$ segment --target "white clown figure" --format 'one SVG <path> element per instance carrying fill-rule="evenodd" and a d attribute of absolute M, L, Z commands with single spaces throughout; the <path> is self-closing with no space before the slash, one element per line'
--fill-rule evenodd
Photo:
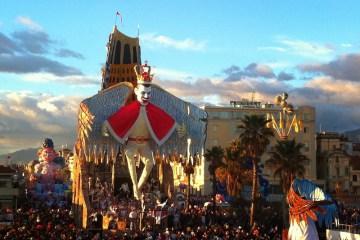
<path fill-rule="evenodd" d="M 125 154 L 127 159 L 128 168 L 133 185 L 133 191 L 135 199 L 140 199 L 142 187 L 149 176 L 154 165 L 153 152 L 150 142 L 153 141 L 160 147 L 172 134 L 176 127 L 176 121 L 167 113 L 159 107 L 149 102 L 152 88 L 152 75 L 150 74 L 151 68 L 146 64 L 140 67 L 140 74 L 135 70 L 137 77 L 137 85 L 134 90 L 136 96 L 136 100 L 127 105 L 122 106 L 118 111 L 113 114 L 105 121 L 104 125 L 110 134 L 120 143 L 124 145 Z M 136 172 L 136 158 L 140 158 L 144 165 L 143 170 L 139 179 Z"/>

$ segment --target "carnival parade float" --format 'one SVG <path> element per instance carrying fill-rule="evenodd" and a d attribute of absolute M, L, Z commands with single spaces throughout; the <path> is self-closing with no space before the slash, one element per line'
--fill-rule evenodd
<path fill-rule="evenodd" d="M 79 225 L 88 228 L 88 220 L 95 207 L 92 194 L 94 187 L 102 185 L 108 195 L 115 195 L 124 190 L 130 192 L 129 196 L 136 200 L 142 200 L 143 196 L 153 190 L 153 186 L 148 185 L 155 185 L 160 195 L 172 199 L 174 192 L 174 182 L 173 175 L 169 161 L 194 161 L 194 157 L 202 153 L 206 132 L 206 112 L 196 106 L 182 100 L 168 92 L 152 82 L 153 78 L 151 68 L 147 63 L 141 64 L 139 38 L 131 38 L 119 32 L 115 26 L 107 45 L 107 58 L 102 77 L 102 89 L 95 95 L 82 101 L 79 107 L 77 137 L 74 150 L 73 185 L 73 209 Z"/>
<path fill-rule="evenodd" d="M 38 151 L 38 160 L 30 162 L 27 168 L 29 177 L 28 182 L 28 186 L 29 194 L 37 201 L 42 201 L 50 205 L 54 204 L 58 205 L 65 204 L 66 200 L 65 196 L 66 192 L 69 188 L 69 184 L 67 180 L 68 171 L 65 165 L 65 161 L 63 157 L 59 156 L 58 152 L 55 151 L 53 142 L 51 138 L 46 138 L 42 146 Z"/>

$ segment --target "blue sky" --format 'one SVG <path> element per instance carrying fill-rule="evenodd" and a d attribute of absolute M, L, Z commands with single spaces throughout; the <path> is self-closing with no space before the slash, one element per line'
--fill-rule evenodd
<path fill-rule="evenodd" d="M 25 147 L 38 146 L 42 138 L 50 135 L 61 144 L 70 143 L 74 140 L 77 106 L 81 100 L 96 93 L 100 87 L 100 70 L 106 56 L 105 45 L 115 22 L 115 14 L 118 10 L 122 16 L 122 23 L 117 19 L 118 29 L 130 36 L 136 36 L 139 25 L 143 60 L 147 59 L 155 69 L 157 83 L 183 99 L 199 104 L 226 104 L 231 100 L 250 97 L 253 90 L 257 101 L 271 101 L 276 94 L 286 91 L 290 93 L 290 100 L 299 105 L 311 105 L 317 108 L 317 124 L 328 130 L 339 131 L 360 127 L 360 112 L 357 108 L 360 76 L 360 30 L 357 25 L 360 21 L 358 1 L 300 1 L 199 1 L 84 1 L 10 1 L 4 0 L 0 12 L 0 153 Z"/>

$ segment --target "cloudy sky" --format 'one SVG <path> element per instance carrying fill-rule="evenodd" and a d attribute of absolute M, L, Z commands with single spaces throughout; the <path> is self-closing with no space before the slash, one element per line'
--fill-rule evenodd
<path fill-rule="evenodd" d="M 148 1 L 95 1 L 87 0 L 69 1 L 21 1 L 3 0 L 0 17 L 0 154 L 29 147 L 38 147 L 44 137 L 52 137 L 57 146 L 74 143 L 76 131 L 76 114 L 80 101 L 97 93 L 100 88 L 100 70 L 105 61 L 106 52 L 105 45 L 114 24 L 127 35 L 135 37 L 139 29 L 142 51 L 142 58 L 155 67 L 156 82 L 183 99 L 199 104 L 227 104 L 232 100 L 251 97 L 251 93 L 255 91 L 255 100 L 271 102 L 275 95 L 287 90 L 290 96 L 289 101 L 297 105 L 311 105 L 316 107 L 318 129 L 321 124 L 323 130 L 342 131 L 360 127 L 360 30 L 357 25 L 360 21 L 358 11 L 360 3 L 354 0 L 345 2 L 328 0 L 320 1 L 290 1 L 230 0 L 223 3 L 216 1 L 162 1 L 158 0 Z M 116 11 L 121 12 L 121 17 L 115 18 Z"/>

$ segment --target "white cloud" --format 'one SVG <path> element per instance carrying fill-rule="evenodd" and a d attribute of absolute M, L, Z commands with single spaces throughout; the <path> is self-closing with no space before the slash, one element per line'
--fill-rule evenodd
<path fill-rule="evenodd" d="M 353 45 L 349 43 L 343 43 L 339 45 L 342 47 L 345 48 L 351 48 Z"/>
<path fill-rule="evenodd" d="M 32 30 L 37 31 L 42 31 L 43 29 L 43 27 L 31 19 L 27 17 L 23 16 L 19 16 L 16 18 L 16 22 Z"/>
<path fill-rule="evenodd" d="M 101 81 L 101 76 L 83 75 L 58 76 L 55 75 L 50 73 L 31 73 L 27 74 L 23 74 L 22 76 L 22 80 L 30 82 L 43 83 L 53 82 L 70 84 L 75 85 L 100 85 Z"/>
<path fill-rule="evenodd" d="M 326 76 L 323 76 L 314 78 L 305 84 L 305 87 L 321 90 L 325 93 L 322 99 L 322 103 L 333 104 L 343 104 L 357 106 L 360 101 L 360 95 L 358 94 L 360 91 L 360 83 L 351 81 L 341 80 Z"/>
<path fill-rule="evenodd" d="M 37 105 L 39 109 L 45 110 L 45 111 L 56 114 L 59 110 L 52 102 L 51 100 L 47 99 L 45 100 L 39 101 Z"/>
<path fill-rule="evenodd" d="M 274 62 L 269 62 L 263 63 L 273 69 L 277 69 L 284 70 L 284 68 L 287 68 L 293 65 L 289 62 L 281 61 L 278 61 Z"/>
<path fill-rule="evenodd" d="M 206 45 L 205 41 L 196 41 L 189 38 L 187 38 L 183 40 L 177 40 L 167 36 L 151 33 L 146 33 L 142 35 L 140 39 L 148 46 L 151 47 L 159 47 L 174 48 L 180 50 L 201 51 L 205 50 L 206 46 Z"/>
<path fill-rule="evenodd" d="M 305 41 L 296 39 L 292 39 L 284 37 L 276 37 L 276 42 L 281 46 L 266 46 L 258 47 L 258 50 L 263 51 L 273 51 L 282 53 L 286 53 L 313 59 L 327 59 L 333 56 L 335 50 L 330 46 L 326 44 L 322 44 L 314 42 Z"/>
<path fill-rule="evenodd" d="M 331 47 L 316 43 L 303 41 L 301 40 L 281 39 L 279 42 L 284 45 L 287 46 L 289 51 L 297 55 L 306 56 L 306 57 L 327 56 L 325 57 L 331 56 L 331 55 L 334 51 Z"/>
<path fill-rule="evenodd" d="M 70 144 L 74 142 L 76 133 L 76 120 L 78 108 L 83 97 L 71 96 L 57 96 L 46 94 L 27 92 L 16 92 L 0 91 L 0 152 L 6 152 L 18 149 L 33 147 L 38 147 L 38 142 L 47 137 L 51 137 L 57 145 L 66 144 Z"/>
<path fill-rule="evenodd" d="M 281 52 L 286 52 L 287 50 L 286 48 L 280 47 L 268 46 L 264 46 L 266 47 L 258 47 L 257 50 L 262 51 L 269 51 L 267 50 Z"/>
<path fill-rule="evenodd" d="M 157 68 L 153 68 L 153 72 L 155 77 L 155 82 L 156 80 L 156 79 L 176 80 L 181 81 L 190 82 L 196 79 L 197 77 L 192 74 L 186 72 L 178 71 L 173 69 Z"/>

